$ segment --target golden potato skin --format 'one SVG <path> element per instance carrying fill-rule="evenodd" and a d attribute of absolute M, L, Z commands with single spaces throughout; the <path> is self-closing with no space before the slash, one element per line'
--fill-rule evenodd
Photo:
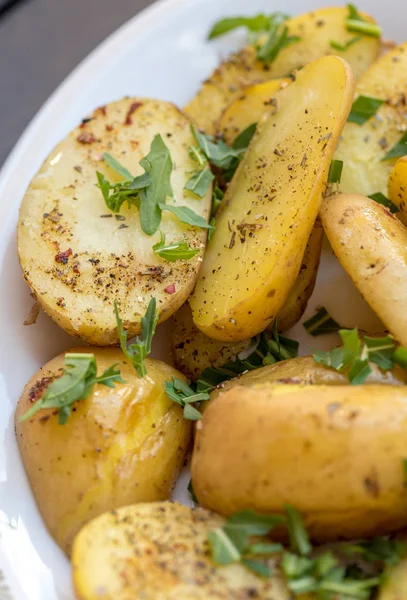
<path fill-rule="evenodd" d="M 103 160 L 103 152 L 109 152 L 136 176 L 145 172 L 138 162 L 148 154 L 154 137 L 160 134 L 172 157 L 173 167 L 171 178 L 174 199 L 167 199 L 168 204 L 188 207 L 204 218 L 209 218 L 211 206 L 211 186 L 204 198 L 200 199 L 183 189 L 196 165 L 187 152 L 195 142 L 188 117 L 171 103 L 145 98 L 125 98 L 94 111 L 89 120 L 75 129 L 55 147 L 31 182 L 21 205 L 18 228 L 18 251 L 24 277 L 44 310 L 57 323 L 70 334 L 89 343 L 103 346 L 118 343 L 118 336 L 113 304 L 116 300 L 130 339 L 140 332 L 140 322 L 152 297 L 156 297 L 160 322 L 168 318 L 184 303 L 194 286 L 201 263 L 207 235 L 206 230 L 184 225 L 168 211 L 163 212 L 160 229 L 165 234 L 167 244 L 185 239 L 189 246 L 200 250 L 191 260 L 168 262 L 154 253 L 153 245 L 160 241 L 160 230 L 150 237 L 142 231 L 137 207 L 122 206 L 120 215 L 115 216 L 107 207 L 101 192 L 96 186 L 96 171 L 100 172 L 110 181 L 119 182 L 120 178 Z M 166 288 L 174 283 L 175 293 L 167 293 Z"/>
<path fill-rule="evenodd" d="M 368 196 L 379 192 L 387 196 L 388 178 L 396 159 L 382 160 L 389 151 L 402 137 L 405 125 L 405 106 L 404 101 L 407 91 L 407 42 L 390 51 L 372 64 L 363 76 L 358 80 L 356 88 L 356 96 L 363 95 L 385 100 L 385 104 L 380 107 L 375 116 L 361 125 L 349 121 L 344 128 L 334 158 L 344 162 L 340 185 L 341 192 L 348 194 L 362 194 Z"/>
<path fill-rule="evenodd" d="M 299 272 L 307 243 L 317 216 L 335 146 L 348 115 L 353 98 L 354 82 L 348 65 L 338 57 L 328 56 L 308 65 L 298 73 L 296 81 L 280 91 L 278 111 L 259 123 L 254 137 L 225 195 L 216 217 L 216 230 L 207 249 L 195 289 L 190 299 L 194 323 L 207 336 L 223 341 L 240 341 L 258 334 L 273 322 L 285 302 Z"/>
<path fill-rule="evenodd" d="M 366 197 L 354 195 L 338 195 L 329 197 L 323 201 L 320 214 L 325 231 L 336 256 L 372 309 L 401 344 L 407 347 L 407 230 L 403 224 L 383 206 Z"/>
<path fill-rule="evenodd" d="M 134 600 L 140 598 L 144 600 L 248 600 L 253 597 L 268 600 L 289 600 L 290 596 L 278 574 L 269 579 L 259 578 L 241 564 L 232 564 L 216 569 L 207 551 L 207 534 L 225 522 L 220 516 L 200 508 L 192 509 L 176 503 L 158 502 L 129 506 L 101 515 L 86 525 L 75 539 L 72 556 L 74 586 L 78 600 Z"/>
<path fill-rule="evenodd" d="M 41 410 L 30 419 L 20 423 L 20 419 L 33 402 L 30 398 L 38 399 L 50 378 L 56 378 L 63 365 L 64 355 L 59 355 L 44 366 L 27 384 L 17 406 L 15 417 L 17 440 L 24 465 L 40 511 L 49 530 L 59 545 L 69 554 L 73 537 L 86 522 L 103 512 L 130 503 L 168 499 L 190 441 L 191 424 L 183 418 L 182 410 L 165 395 L 164 380 L 171 380 L 172 376 L 183 377 L 179 372 L 162 362 L 152 359 L 146 359 L 147 375 L 141 379 L 119 349 L 102 349 L 87 347 L 72 350 L 76 352 L 94 352 L 100 373 L 117 362 L 126 384 L 117 384 L 114 389 L 101 385 L 95 385 L 90 395 L 85 399 L 76 403 L 66 425 L 59 425 L 57 413 L 51 409 Z"/>
<path fill-rule="evenodd" d="M 215 133 L 218 120 L 225 108 L 241 96 L 246 87 L 276 78 L 286 77 L 291 72 L 325 55 L 338 54 L 349 63 L 355 76 L 359 77 L 377 58 L 380 48 L 380 40 L 370 37 L 364 36 L 344 52 L 333 49 L 330 43 L 333 39 L 342 45 L 356 36 L 346 31 L 345 22 L 348 12 L 347 7 L 330 7 L 319 9 L 291 18 L 286 23 L 290 35 L 301 37 L 300 41 L 282 50 L 271 64 L 266 64 L 257 60 L 254 47 L 249 45 L 223 62 L 203 84 L 198 93 L 184 109 L 199 126 L 209 133 Z M 374 22 L 373 18 L 361 12 L 366 20 Z"/>
<path fill-rule="evenodd" d="M 407 524 L 407 490 L 404 483 L 403 462 L 407 454 L 407 392 L 405 387 L 376 385 L 362 386 L 312 386 L 263 384 L 250 387 L 235 387 L 220 395 L 205 412 L 197 428 L 192 464 L 192 477 L 195 493 L 201 505 L 226 516 L 245 508 L 267 513 L 281 513 L 287 503 L 296 507 L 302 514 L 312 539 L 319 542 L 368 537 L 392 532 Z"/>
<path fill-rule="evenodd" d="M 389 176 L 388 185 L 388 197 L 400 210 L 396 215 L 404 225 L 407 225 L 407 156 L 404 156 L 397 161 L 392 170 Z"/>

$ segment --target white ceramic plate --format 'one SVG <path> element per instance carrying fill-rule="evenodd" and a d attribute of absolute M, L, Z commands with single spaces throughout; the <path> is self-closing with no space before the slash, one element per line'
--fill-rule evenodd
<path fill-rule="evenodd" d="M 162 0 L 130 21 L 108 39 L 82 63 L 54 94 L 37 115 L 20 140 L 5 165 L 0 176 L 0 322 L 1 326 L 0 347 L 0 600 L 69 600 L 73 598 L 68 561 L 47 533 L 33 499 L 19 456 L 14 434 L 13 411 L 25 383 L 40 366 L 59 352 L 70 347 L 73 341 L 42 313 L 34 326 L 24 327 L 23 322 L 28 315 L 32 304 L 28 289 L 22 279 L 16 252 L 16 226 L 20 201 L 30 180 L 52 147 L 94 107 L 127 95 L 145 95 L 173 101 L 182 106 L 192 97 L 199 84 L 226 53 L 243 40 L 238 33 L 215 43 L 206 43 L 206 34 L 212 22 L 225 15 L 288 10 L 295 14 L 333 3 L 319 0 L 291 0 L 289 6 L 282 0 Z M 357 326 L 372 330 L 380 330 L 381 326 L 357 293 L 326 247 L 316 289 L 306 314 L 311 315 L 319 303 L 325 305 L 334 317 L 345 326 Z M 358 0 L 358 7 L 372 13 L 383 26 L 385 35 L 399 41 L 404 40 L 406 21 L 401 17 L 403 3 L 399 0 Z M 300 323 L 291 333 L 300 340 L 302 354 L 316 345 L 316 341 L 306 335 Z M 165 331 L 156 340 L 156 356 L 166 357 Z M 187 500 L 184 475 L 176 491 L 177 498 Z M 322 347 L 331 347 L 333 339 L 324 338 Z"/>

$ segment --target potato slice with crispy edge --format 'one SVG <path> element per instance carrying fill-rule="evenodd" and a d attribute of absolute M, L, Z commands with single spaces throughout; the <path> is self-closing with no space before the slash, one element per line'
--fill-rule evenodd
<path fill-rule="evenodd" d="M 194 509 L 174 503 L 163 502 L 128 506 L 100 516 L 85 526 L 75 539 L 72 558 L 74 587 L 78 600 L 134 600 L 139 597 L 145 600 L 224 600 L 258 598 L 265 600 L 289 600 L 290 594 L 275 567 L 271 578 L 258 577 L 241 564 L 237 563 L 217 568 L 210 557 L 207 545 L 207 536 L 209 532 L 223 525 L 224 521 L 220 516 L 200 508 Z"/>
<path fill-rule="evenodd" d="M 188 207 L 206 219 L 209 215 L 211 203 L 211 185 L 202 201 L 183 189 L 196 165 L 187 153 L 194 141 L 188 117 L 172 104 L 160 100 L 127 98 L 100 108 L 56 146 L 32 181 L 22 202 L 18 228 L 18 251 L 25 278 L 44 310 L 67 332 L 88 342 L 98 345 L 110 345 L 118 341 L 113 305 L 115 298 L 130 338 L 140 332 L 140 321 L 152 296 L 156 298 L 161 321 L 165 320 L 183 304 L 195 284 L 206 240 L 206 230 L 184 225 L 170 211 L 163 212 L 160 230 L 165 233 L 167 244 L 183 240 L 200 251 L 190 260 L 168 262 L 155 254 L 152 247 L 160 240 L 160 231 L 149 237 L 141 229 L 138 209 L 124 204 L 120 216 L 109 212 L 100 190 L 96 186 L 96 171 L 100 171 L 111 181 L 118 181 L 117 174 L 101 160 L 105 151 L 113 155 L 134 175 L 144 173 L 139 161 L 148 154 L 154 137 L 159 133 L 172 156 L 173 168 L 171 179 L 174 199 L 167 199 L 168 204 Z"/>
<path fill-rule="evenodd" d="M 353 99 L 354 81 L 349 66 L 340 58 L 331 56 L 322 58 L 308 65 L 298 73 L 296 81 L 279 92 L 279 103 L 277 112 L 260 122 L 255 135 L 225 195 L 216 217 L 216 230 L 207 249 L 197 285 L 190 301 L 195 325 L 208 336 L 223 341 L 237 341 L 246 339 L 264 330 L 275 318 L 284 304 L 299 272 L 306 246 L 318 213 L 332 156 Z"/>
<path fill-rule="evenodd" d="M 341 52 L 331 46 L 331 41 L 343 44 L 358 36 L 347 31 L 345 23 L 348 12 L 347 7 L 327 7 L 293 17 L 286 22 L 291 36 L 299 36 L 302 40 L 282 50 L 270 65 L 256 60 L 254 47 L 249 45 L 224 61 L 203 84 L 198 93 L 184 109 L 193 119 L 197 125 L 209 133 L 215 133 L 217 121 L 225 108 L 242 95 L 245 87 L 278 77 L 286 77 L 295 70 L 325 55 L 338 54 L 349 63 L 356 77 L 360 77 L 377 58 L 380 48 L 380 40 L 372 37 L 364 36 L 345 51 Z M 373 18 L 361 12 L 366 21 L 374 22 Z"/>
<path fill-rule="evenodd" d="M 396 159 L 382 160 L 389 151 L 401 138 L 406 126 L 405 115 L 406 111 L 405 100 L 407 92 L 407 42 L 389 51 L 373 64 L 357 82 L 356 91 L 356 98 L 360 95 L 374 97 L 385 101 L 376 114 L 362 125 L 349 121 L 344 128 L 334 158 L 343 161 L 343 167 L 340 188 L 343 194 L 360 194 L 368 196 L 379 192 L 387 196 L 389 174 L 395 163 Z"/>
<path fill-rule="evenodd" d="M 336 256 L 372 309 L 401 344 L 407 347 L 407 228 L 386 208 L 365 196 L 349 195 L 337 195 L 324 199 L 321 209 L 321 217 L 324 228 Z"/>
<path fill-rule="evenodd" d="M 404 156 L 397 161 L 390 174 L 388 182 L 388 192 L 389 198 L 399 209 L 397 216 L 404 225 L 407 225 L 407 156 Z"/>

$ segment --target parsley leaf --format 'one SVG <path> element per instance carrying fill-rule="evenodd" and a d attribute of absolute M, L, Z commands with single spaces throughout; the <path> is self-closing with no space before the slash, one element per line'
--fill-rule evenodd
<path fill-rule="evenodd" d="M 114 306 L 121 349 L 127 358 L 131 361 L 139 376 L 144 377 L 147 373 L 144 361 L 147 356 L 151 353 L 151 349 L 152 339 L 154 335 L 159 316 L 156 310 L 156 299 L 152 298 L 149 303 L 146 313 L 141 319 L 141 338 L 137 337 L 135 342 L 127 347 L 127 331 L 124 330 L 122 320 L 120 317 L 116 300 Z"/>
<path fill-rule="evenodd" d="M 348 31 L 359 33 L 372 37 L 377 37 L 377 38 L 381 36 L 381 27 L 375 23 L 372 23 L 364 19 L 353 4 L 348 4 L 348 15 L 346 21 L 346 27 Z"/>
<path fill-rule="evenodd" d="M 183 223 L 196 227 L 203 229 L 213 229 L 212 225 L 208 224 L 205 219 L 193 211 L 189 208 L 185 206 L 178 206 L 163 204 L 159 204 L 162 211 L 166 210 L 171 212 Z"/>
<path fill-rule="evenodd" d="M 403 157 L 407 154 L 407 132 L 405 132 L 398 142 L 393 146 L 390 150 L 381 160 L 386 160 Z"/>
<path fill-rule="evenodd" d="M 204 197 L 208 190 L 211 184 L 214 179 L 214 176 L 209 166 L 207 166 L 200 170 L 196 170 L 189 179 L 185 185 L 184 189 L 192 192 L 200 198 Z"/>
<path fill-rule="evenodd" d="M 352 45 L 356 43 L 362 39 L 360 36 L 357 36 L 352 38 L 343 44 L 340 43 L 333 40 L 330 41 L 330 46 L 334 49 L 338 51 L 343 52 L 347 51 Z"/>
<path fill-rule="evenodd" d="M 165 392 L 170 399 L 177 403 L 183 408 L 184 418 L 191 420 L 198 420 L 202 418 L 201 412 L 190 404 L 197 402 L 205 401 L 209 399 L 209 394 L 202 392 L 196 392 L 191 388 L 181 379 L 173 377 L 172 382 L 166 381 L 165 384 Z"/>
<path fill-rule="evenodd" d="M 160 232 L 161 238 L 159 242 L 153 246 L 153 251 L 158 255 L 164 259 L 170 262 L 174 262 L 178 260 L 189 260 L 195 256 L 200 251 L 199 248 L 190 248 L 185 240 L 180 241 L 166 246 L 165 243 L 165 234 L 162 232 Z"/>
<path fill-rule="evenodd" d="M 157 230 L 161 221 L 161 209 L 160 205 L 165 204 L 167 197 L 172 197 L 173 194 L 170 180 L 173 166 L 170 152 L 162 139 L 161 135 L 157 134 L 151 145 L 149 154 L 140 161 L 140 164 L 151 177 L 151 184 L 142 190 L 140 196 L 140 221 L 142 229 L 147 235 L 153 235 Z"/>
<path fill-rule="evenodd" d="M 396 205 L 383 194 L 379 192 L 369 196 L 369 198 L 386 207 L 389 208 L 390 212 L 394 214 L 398 212 L 399 212 L 400 208 Z"/>
<path fill-rule="evenodd" d="M 249 31 L 258 32 L 264 31 L 268 29 L 270 21 L 270 15 L 259 14 L 252 17 L 240 16 L 225 18 L 220 20 L 214 24 L 208 36 L 208 39 L 213 39 L 240 27 L 246 27 Z"/>
<path fill-rule="evenodd" d="M 376 114 L 378 110 L 385 102 L 385 100 L 368 96 L 361 95 L 353 102 L 352 106 L 351 111 L 348 117 L 348 121 L 358 124 L 358 125 L 362 125 L 369 120 Z"/>
<path fill-rule="evenodd" d="M 342 328 L 328 313 L 325 307 L 321 307 L 314 316 L 309 319 L 303 323 L 303 325 L 308 333 L 315 337 L 321 335 L 337 332 Z"/>
<path fill-rule="evenodd" d="M 23 416 L 20 421 L 24 421 L 30 418 L 40 410 L 48 408 L 58 408 L 59 424 L 65 424 L 70 414 L 72 405 L 78 400 L 85 399 L 89 394 L 95 383 L 99 383 L 110 387 L 114 387 L 116 383 L 125 383 L 120 374 L 120 370 L 114 368 L 118 365 L 113 365 L 104 371 L 103 375 L 96 377 L 97 366 L 94 354 L 66 353 L 64 359 L 64 366 L 63 375 L 52 382 L 47 388 L 44 394 Z"/>

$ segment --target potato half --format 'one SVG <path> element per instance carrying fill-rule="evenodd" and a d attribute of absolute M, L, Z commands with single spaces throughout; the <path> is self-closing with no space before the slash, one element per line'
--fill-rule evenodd
<path fill-rule="evenodd" d="M 312 386 L 263 384 L 250 387 L 235 387 L 220 395 L 206 411 L 197 428 L 192 464 L 192 478 L 195 493 L 201 505 L 226 516 L 243 509 L 251 508 L 263 513 L 282 513 L 287 503 L 300 510 L 312 538 L 319 542 L 341 539 L 355 539 L 389 533 L 407 525 L 407 491 L 404 481 L 404 463 L 407 451 L 407 392 L 404 386 L 371 385 L 367 386 Z"/>
<path fill-rule="evenodd" d="M 404 156 L 397 161 L 390 174 L 388 182 L 388 191 L 389 199 L 399 208 L 400 212 L 397 213 L 397 216 L 405 226 L 407 223 L 407 156 Z"/>
<path fill-rule="evenodd" d="M 336 195 L 324 200 L 321 210 L 321 218 L 326 234 L 339 261 L 373 310 L 394 336 L 403 346 L 407 346 L 407 229 L 387 208 L 366 197 L 354 195 Z"/>
<path fill-rule="evenodd" d="M 215 133 L 217 122 L 224 109 L 243 94 L 245 87 L 279 77 L 285 77 L 295 70 L 327 54 L 338 54 L 347 61 L 356 77 L 360 76 L 377 58 L 380 48 L 380 40 L 372 37 L 363 36 L 343 53 L 332 47 L 331 41 L 344 45 L 356 35 L 346 31 L 345 21 L 349 11 L 344 7 L 329 7 L 320 9 L 291 18 L 286 23 L 290 36 L 300 36 L 300 41 L 283 49 L 271 64 L 257 61 L 254 47 L 249 45 L 223 62 L 203 84 L 199 92 L 185 108 L 186 111 L 198 125 L 209 133 Z M 366 20 L 374 22 L 373 18 L 361 12 Z"/>
<path fill-rule="evenodd" d="M 20 423 L 19 419 L 42 394 L 51 380 L 61 375 L 65 355 L 59 355 L 44 366 L 27 384 L 17 406 L 15 418 L 17 439 L 24 465 L 40 511 L 50 532 L 61 547 L 69 554 L 73 537 L 86 522 L 103 512 L 129 503 L 165 500 L 170 495 L 190 440 L 191 422 L 184 419 L 180 407 L 169 399 L 165 393 L 165 382 L 174 376 L 184 378 L 179 372 L 161 361 L 146 359 L 147 375 L 141 379 L 119 349 L 102 349 L 85 347 L 72 352 L 93 352 L 97 361 L 99 374 L 113 364 L 118 363 L 125 384 L 117 384 L 114 389 L 97 384 L 86 399 L 77 402 L 66 424 L 59 426 L 57 412 L 51 409 L 38 411 L 31 419 Z"/>
<path fill-rule="evenodd" d="M 361 125 L 348 121 L 344 129 L 335 154 L 335 158 L 343 161 L 343 168 L 340 186 L 342 193 L 362 194 L 368 196 L 379 192 L 387 196 L 388 178 L 391 170 L 395 163 L 395 159 L 383 161 L 384 157 L 402 136 L 405 129 L 405 99 L 407 91 L 407 43 L 391 50 L 371 66 L 357 83 L 356 96 L 369 96 L 386 101 L 374 116 Z"/>
<path fill-rule="evenodd" d="M 201 201 L 183 188 L 196 165 L 188 155 L 188 147 L 194 143 L 188 118 L 172 104 L 158 100 L 127 98 L 96 110 L 89 119 L 73 131 L 52 151 L 31 183 L 22 202 L 18 228 L 18 249 L 24 277 L 45 311 L 67 332 L 88 342 L 99 345 L 110 345 L 118 341 L 113 302 L 116 298 L 130 338 L 140 332 L 140 320 L 151 298 L 156 297 L 161 321 L 169 317 L 186 300 L 195 283 L 206 240 L 206 231 L 183 224 L 169 211 L 163 213 L 160 228 L 169 243 L 185 239 L 190 246 L 201 251 L 191 260 L 168 262 L 155 254 L 152 247 L 160 240 L 160 231 L 149 237 L 141 229 L 138 208 L 123 206 L 119 216 L 110 212 L 96 184 L 96 171 L 100 171 L 111 181 L 119 181 L 117 175 L 103 160 L 103 152 L 109 152 L 135 175 L 144 173 L 139 161 L 148 154 L 154 137 L 159 133 L 171 154 L 173 165 L 171 180 L 174 198 L 167 203 L 187 206 L 205 219 L 209 216 L 211 201 L 211 189 Z"/>
<path fill-rule="evenodd" d="M 275 318 L 284 304 L 299 272 L 307 243 L 317 216 L 333 152 L 349 112 L 353 97 L 354 83 L 349 66 L 340 58 L 331 56 L 322 58 L 308 65 L 298 73 L 296 81 L 279 92 L 279 103 L 275 113 L 259 123 L 256 133 L 227 191 L 216 217 L 216 229 L 207 250 L 195 290 L 190 300 L 194 323 L 206 335 L 222 341 L 237 341 L 246 339 L 264 330 Z"/>
<path fill-rule="evenodd" d="M 276 571 L 271 578 L 258 577 L 242 565 L 238 563 L 216 568 L 208 554 L 206 534 L 225 523 L 221 517 L 203 509 L 193 509 L 174 503 L 163 502 L 130 506 L 101 515 L 85 526 L 75 539 L 72 557 L 74 586 L 78 600 L 132 600 L 139 598 L 145 600 L 223 600 L 257 598 L 264 600 L 289 600 L 290 594 Z"/>

